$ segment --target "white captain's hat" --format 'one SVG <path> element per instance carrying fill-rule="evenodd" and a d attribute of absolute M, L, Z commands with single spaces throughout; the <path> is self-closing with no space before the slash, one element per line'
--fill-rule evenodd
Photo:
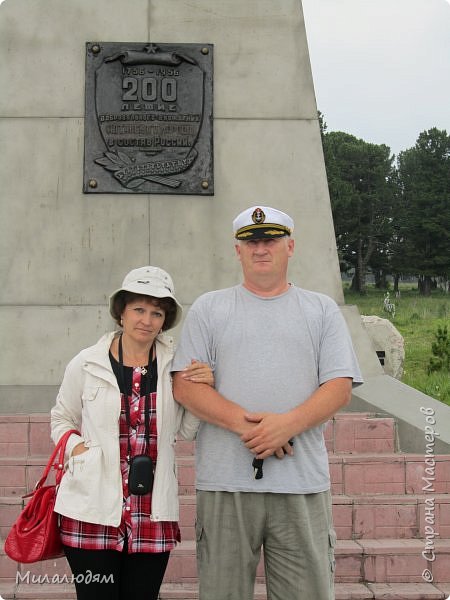
<path fill-rule="evenodd" d="M 267 238 L 278 238 L 291 235 L 294 229 L 294 221 L 289 215 L 277 209 L 266 206 L 253 206 L 240 213 L 233 221 L 233 230 L 235 238 L 239 240 L 243 240 Z"/>

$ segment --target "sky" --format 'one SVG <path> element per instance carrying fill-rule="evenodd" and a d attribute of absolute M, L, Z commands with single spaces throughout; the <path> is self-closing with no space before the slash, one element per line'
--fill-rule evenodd
<path fill-rule="evenodd" d="M 396 156 L 401 151 L 414 146 L 419 133 L 434 127 L 450 132 L 450 0 L 302 0 L 313 76 L 318 109 L 323 113 L 329 131 L 344 131 L 368 142 L 387 145 Z"/>
<path fill-rule="evenodd" d="M 344 131 L 371 143 L 388 145 L 394 154 L 414 146 L 420 132 L 435 127 L 450 132 L 450 0 L 302 0 L 315 90 L 318 109 L 323 113 L 329 131 Z"/>

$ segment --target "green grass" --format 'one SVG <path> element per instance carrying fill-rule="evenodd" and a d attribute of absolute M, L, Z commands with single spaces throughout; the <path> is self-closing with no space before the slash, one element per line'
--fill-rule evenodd
<path fill-rule="evenodd" d="M 391 300 L 395 304 L 396 310 L 395 317 L 390 319 L 404 338 L 405 348 L 405 357 L 403 382 L 429 395 L 450 405 L 450 374 L 447 370 L 428 374 L 427 368 L 432 352 L 432 344 L 435 340 L 435 335 L 439 326 L 449 325 L 450 316 L 450 296 L 438 290 L 434 291 L 430 297 L 423 297 L 419 295 L 417 290 L 410 285 L 400 286 L 400 298 L 395 298 L 393 292 L 390 292 Z M 368 286 L 366 295 L 362 296 L 351 292 L 348 288 L 348 284 L 344 284 L 344 293 L 347 304 L 356 304 L 361 315 L 374 315 L 384 318 L 389 318 L 388 314 L 383 310 L 383 301 L 385 292 L 376 289 L 372 286 Z"/>

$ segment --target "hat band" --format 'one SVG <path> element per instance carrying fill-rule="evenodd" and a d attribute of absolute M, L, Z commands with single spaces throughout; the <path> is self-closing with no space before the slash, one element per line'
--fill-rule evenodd
<path fill-rule="evenodd" d="M 252 236 L 255 230 L 267 230 L 262 233 L 265 233 L 269 237 L 277 237 L 287 235 L 291 235 L 291 229 L 283 225 L 276 224 L 270 223 L 264 223 L 262 224 L 254 224 L 242 227 L 238 229 L 235 235 L 235 239 L 244 239 Z"/>

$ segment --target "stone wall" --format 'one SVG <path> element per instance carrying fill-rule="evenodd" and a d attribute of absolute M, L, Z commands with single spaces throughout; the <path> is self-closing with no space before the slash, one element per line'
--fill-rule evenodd
<path fill-rule="evenodd" d="M 150 263 L 168 270 L 174 278 L 179 299 L 187 308 L 201 292 L 234 284 L 240 277 L 239 265 L 234 256 L 231 222 L 236 213 L 253 204 L 272 204 L 290 213 L 296 221 L 297 250 L 290 266 L 290 280 L 304 287 L 326 293 L 342 303 L 343 299 L 305 30 L 300 0 L 95 0 L 7 0 L 0 6 L 0 112 L 1 250 L 0 328 L 3 334 L 0 380 L 0 411 L 48 411 L 68 360 L 80 349 L 90 344 L 112 326 L 106 306 L 108 294 L 120 284 L 127 270 Z M 214 148 L 215 196 L 193 196 L 124 194 L 82 194 L 83 175 L 85 43 L 91 41 L 214 43 Z"/>

